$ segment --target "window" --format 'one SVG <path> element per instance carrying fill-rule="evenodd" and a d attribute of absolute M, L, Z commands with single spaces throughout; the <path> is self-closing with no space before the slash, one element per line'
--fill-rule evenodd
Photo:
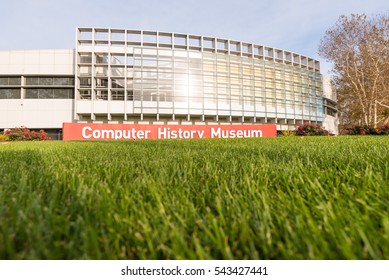
<path fill-rule="evenodd" d="M 20 86 L 21 84 L 21 78 L 19 77 L 0 77 L 0 85 L 11 85 Z"/>
<path fill-rule="evenodd" d="M 37 77 L 27 77 L 26 80 L 26 85 L 39 85 L 39 78 Z"/>
<path fill-rule="evenodd" d="M 128 90 L 127 93 L 127 99 L 131 101 L 134 100 L 134 94 L 133 90 Z"/>
<path fill-rule="evenodd" d="M 54 80 L 54 85 L 74 85 L 74 78 L 69 78 L 59 77 L 55 77 Z"/>
<path fill-rule="evenodd" d="M 112 79 L 112 88 L 124 88 L 125 84 L 125 80 L 123 79 Z"/>
<path fill-rule="evenodd" d="M 39 97 L 37 98 L 42 99 L 53 99 L 53 89 L 39 89 Z"/>
<path fill-rule="evenodd" d="M 97 90 L 96 93 L 96 99 L 99 100 L 108 100 L 108 91 L 104 90 Z"/>
<path fill-rule="evenodd" d="M 127 62 L 126 60 L 127 65 L 134 65 L 134 57 L 131 55 L 127 55 Z"/>
<path fill-rule="evenodd" d="M 124 98 L 125 92 L 123 91 L 111 91 L 111 100 L 124 100 Z"/>
<path fill-rule="evenodd" d="M 54 89 L 53 98 L 56 99 L 72 99 L 74 95 L 74 90 L 72 89 Z"/>
<path fill-rule="evenodd" d="M 26 89 L 26 99 L 53 99 L 54 97 L 54 90 L 49 88 L 42 88 L 40 89 Z M 65 97 L 68 98 L 70 98 L 69 97 Z M 68 90 L 67 88 L 66 90 Z M 66 95 L 68 96 L 68 94 Z"/>
<path fill-rule="evenodd" d="M 80 81 L 80 87 L 82 88 L 86 88 L 91 87 L 91 78 L 81 78 L 79 79 Z"/>
<path fill-rule="evenodd" d="M 83 63 L 88 64 L 92 63 L 92 59 L 91 54 L 81 54 L 80 57 L 80 63 Z"/>
<path fill-rule="evenodd" d="M 99 76 L 107 76 L 108 71 L 108 67 L 98 66 L 95 71 L 96 71 L 96 75 Z"/>
<path fill-rule="evenodd" d="M 10 78 L 6 77 L 0 77 L 0 85 L 9 85 L 9 81 L 7 80 Z"/>
<path fill-rule="evenodd" d="M 80 90 L 79 93 L 79 99 L 84 100 L 91 100 L 91 90 Z"/>
<path fill-rule="evenodd" d="M 53 85 L 53 78 L 51 77 L 40 77 L 39 80 L 39 85 Z"/>
<path fill-rule="evenodd" d="M 38 99 L 38 95 L 39 91 L 38 89 L 27 89 L 26 92 L 26 99 Z"/>
<path fill-rule="evenodd" d="M 125 55 L 118 54 L 116 55 L 112 55 L 111 63 L 115 65 L 124 65 L 126 61 Z"/>
<path fill-rule="evenodd" d="M 25 97 L 27 99 L 70 99 L 74 98 L 74 78 L 70 77 L 26 77 L 26 85 L 27 87 Z M 80 87 L 91 87 L 91 78 L 79 78 Z"/>
<path fill-rule="evenodd" d="M 91 74 L 91 67 L 89 66 L 80 66 L 79 69 L 80 75 L 85 76 L 90 76 Z"/>
<path fill-rule="evenodd" d="M 96 63 L 99 64 L 108 64 L 109 60 L 108 62 L 108 55 L 106 54 L 97 54 L 96 57 Z"/>
<path fill-rule="evenodd" d="M 123 67 L 111 67 L 111 75 L 114 76 L 124 76 L 124 74 L 125 68 Z"/>
<path fill-rule="evenodd" d="M 101 78 L 97 78 L 96 81 L 96 87 L 103 88 L 108 88 L 108 79 Z"/>
<path fill-rule="evenodd" d="M 20 89 L 0 89 L 0 99 L 20 99 Z"/>

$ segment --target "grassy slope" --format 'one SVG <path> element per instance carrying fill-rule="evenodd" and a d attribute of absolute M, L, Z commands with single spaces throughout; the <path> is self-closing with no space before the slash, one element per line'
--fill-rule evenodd
<path fill-rule="evenodd" d="M 0 146 L 0 259 L 233 259 L 389 259 L 389 137 L 312 137 L 296 138 L 248 139 L 174 140 L 127 142 L 71 142 L 15 143 Z"/>

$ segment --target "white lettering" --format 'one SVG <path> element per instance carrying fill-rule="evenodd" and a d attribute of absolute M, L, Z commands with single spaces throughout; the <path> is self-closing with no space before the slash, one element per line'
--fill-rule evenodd
<path fill-rule="evenodd" d="M 136 137 L 139 139 L 144 139 L 145 134 L 144 131 L 140 130 L 138 130 L 136 134 Z"/>
<path fill-rule="evenodd" d="M 92 137 L 91 136 L 90 133 L 88 136 L 86 133 L 87 129 L 89 132 L 92 131 L 92 128 L 88 126 L 84 126 L 86 127 L 83 127 L 82 132 L 82 136 L 84 139 L 88 139 Z"/>
<path fill-rule="evenodd" d="M 114 140 L 123 139 L 149 139 L 152 130 L 139 130 L 132 128 L 127 130 L 99 129 L 93 129 L 89 126 L 82 127 L 82 137 L 85 139 L 116 139 Z M 263 137 L 262 130 L 248 129 L 232 129 L 225 127 L 211 127 L 211 131 L 210 138 L 248 138 L 252 137 L 256 138 Z M 157 135 L 158 139 L 176 139 L 203 138 L 205 134 L 205 130 L 184 130 L 181 128 L 176 129 L 172 129 L 168 127 L 159 127 L 157 131 Z"/>
<path fill-rule="evenodd" d="M 166 136 L 166 128 L 158 128 L 158 139 L 164 139 L 168 138 Z"/>
<path fill-rule="evenodd" d="M 221 128 L 218 128 L 215 132 L 215 130 L 212 126 L 211 131 L 211 138 L 220 138 L 220 134 Z"/>
<path fill-rule="evenodd" d="M 104 139 L 110 139 L 114 138 L 114 131 L 112 130 L 101 130 L 101 138 Z"/>
<path fill-rule="evenodd" d="M 133 137 L 131 137 L 132 135 L 130 130 L 124 130 L 123 133 L 123 138 L 125 139 L 129 139 Z"/>
<path fill-rule="evenodd" d="M 262 130 L 252 130 L 252 136 L 250 137 L 256 137 L 254 138 L 262 137 Z"/>
<path fill-rule="evenodd" d="M 262 137 L 262 130 L 222 130 L 222 128 L 216 128 L 218 129 L 211 128 L 211 138 L 252 138 L 250 137 L 257 138 Z"/>
<path fill-rule="evenodd" d="M 183 138 L 188 139 L 186 138 L 191 138 L 191 131 L 183 131 L 182 134 Z"/>
<path fill-rule="evenodd" d="M 98 139 L 100 138 L 101 134 L 102 133 L 98 130 L 94 130 L 92 133 L 93 138 Z"/>
<path fill-rule="evenodd" d="M 120 139 L 123 137 L 123 131 L 121 130 L 115 130 L 115 140 Z"/>

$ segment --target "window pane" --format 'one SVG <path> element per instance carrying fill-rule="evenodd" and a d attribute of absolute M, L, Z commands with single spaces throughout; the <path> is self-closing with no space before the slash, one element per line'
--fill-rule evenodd
<path fill-rule="evenodd" d="M 124 91 L 112 91 L 111 94 L 111 100 L 124 100 L 124 93 L 125 95 Z"/>
<path fill-rule="evenodd" d="M 86 88 L 91 87 L 91 78 L 81 78 L 79 79 L 80 83 L 80 87 L 84 88 L 86 87 L 88 87 Z M 98 78 L 97 80 L 99 80 Z"/>
<path fill-rule="evenodd" d="M 91 67 L 89 66 L 81 66 L 80 69 L 80 75 L 91 75 Z"/>
<path fill-rule="evenodd" d="M 39 85 L 53 85 L 53 78 L 51 77 L 43 77 L 39 78 Z"/>
<path fill-rule="evenodd" d="M 91 63 L 92 61 L 92 59 L 91 54 L 86 54 L 84 55 L 80 55 L 80 63 Z"/>
<path fill-rule="evenodd" d="M 20 89 L 0 89 L 0 99 L 20 99 Z"/>
<path fill-rule="evenodd" d="M 69 89 L 54 89 L 54 98 L 57 99 L 69 99 Z"/>
<path fill-rule="evenodd" d="M 57 77 L 59 78 L 54 78 L 54 85 L 72 85 L 69 82 L 69 78 L 65 78 Z"/>
<path fill-rule="evenodd" d="M 97 54 L 96 57 L 96 63 L 99 64 L 108 64 L 109 61 L 108 56 L 107 54 L 103 55 L 104 54 Z"/>
<path fill-rule="evenodd" d="M 0 85 L 8 85 L 8 77 L 0 77 Z"/>
<path fill-rule="evenodd" d="M 20 85 L 21 83 L 21 78 L 19 77 L 10 77 L 9 80 L 9 85 Z"/>
<path fill-rule="evenodd" d="M 38 97 L 38 89 L 27 89 L 26 92 L 26 99 L 37 99 Z"/>
<path fill-rule="evenodd" d="M 112 79 L 112 83 L 111 84 L 112 88 L 124 88 L 125 84 L 125 80 L 123 79 Z"/>
<path fill-rule="evenodd" d="M 53 89 L 39 89 L 39 99 L 52 99 L 53 97 Z"/>
<path fill-rule="evenodd" d="M 36 77 L 27 77 L 26 80 L 26 84 L 29 85 L 39 85 L 39 79 Z"/>
<path fill-rule="evenodd" d="M 99 100 L 108 100 L 108 91 L 104 91 L 98 90 L 96 92 L 96 99 Z"/>
<path fill-rule="evenodd" d="M 91 98 L 91 90 L 80 90 L 79 93 L 79 98 L 82 100 L 90 100 Z"/>
<path fill-rule="evenodd" d="M 107 88 L 108 86 L 108 79 L 102 79 L 98 78 L 97 77 L 95 86 L 98 87 Z"/>

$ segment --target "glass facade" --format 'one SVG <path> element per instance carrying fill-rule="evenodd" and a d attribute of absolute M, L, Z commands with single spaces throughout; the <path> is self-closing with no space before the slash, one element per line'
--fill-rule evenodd
<path fill-rule="evenodd" d="M 188 120 L 198 116 L 204 118 L 209 116 L 222 117 L 228 122 L 234 119 L 267 122 L 306 120 L 318 122 L 323 122 L 323 86 L 318 61 L 293 53 L 263 46 L 230 40 L 183 34 L 134 30 L 78 28 L 77 61 L 76 69 L 77 81 L 76 114 L 89 115 L 94 119 L 94 114 L 108 115 L 108 120 L 112 112 L 110 103 L 120 101 L 124 103 L 122 111 L 114 111 L 115 115 L 123 115 L 124 120 L 128 116 L 171 116 Z M 106 107 L 96 110 L 94 105 L 101 101 L 108 102 Z M 87 106 L 81 106 L 84 102 L 89 102 Z"/>

